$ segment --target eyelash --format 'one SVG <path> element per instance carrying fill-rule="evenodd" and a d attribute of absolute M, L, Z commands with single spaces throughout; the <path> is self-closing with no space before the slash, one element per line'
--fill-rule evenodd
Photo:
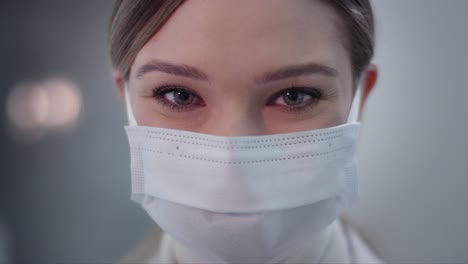
<path fill-rule="evenodd" d="M 183 88 L 175 85 L 165 85 L 160 87 L 153 90 L 153 98 L 160 103 L 163 107 L 167 107 L 171 110 L 181 112 L 179 111 L 189 110 L 194 106 L 192 105 L 179 105 L 168 101 L 165 97 L 166 94 L 170 92 L 175 92 L 182 91 L 190 93 L 191 95 L 196 97 L 197 100 L 203 101 L 199 95 L 195 92 L 192 90 L 187 88 Z"/>
<path fill-rule="evenodd" d="M 178 112 L 187 111 L 194 107 L 194 105 L 185 105 L 175 104 L 169 101 L 165 98 L 166 94 L 172 92 L 186 92 L 193 96 L 202 103 L 197 106 L 203 106 L 205 105 L 203 101 L 199 95 L 193 90 L 175 85 L 165 85 L 154 89 L 153 92 L 152 97 L 159 103 L 164 107 L 168 107 L 170 110 Z M 293 85 L 288 88 L 279 91 L 269 97 L 266 104 L 271 106 L 274 101 L 283 96 L 288 92 L 295 91 L 310 96 L 312 102 L 306 105 L 302 106 L 281 106 L 287 109 L 281 109 L 287 112 L 301 112 L 306 110 L 314 106 L 317 102 L 321 100 L 326 99 L 323 94 L 322 91 L 316 88 L 300 87 Z"/>
<path fill-rule="evenodd" d="M 279 98 L 289 92 L 293 91 L 297 92 L 302 93 L 311 97 L 310 102 L 305 105 L 301 106 L 281 106 L 285 112 L 294 112 L 299 113 L 307 110 L 315 106 L 318 101 L 325 99 L 324 95 L 323 95 L 322 91 L 316 88 L 308 87 L 301 87 L 293 85 L 288 88 L 279 91 L 272 95 L 267 101 L 267 105 L 271 105 Z"/>

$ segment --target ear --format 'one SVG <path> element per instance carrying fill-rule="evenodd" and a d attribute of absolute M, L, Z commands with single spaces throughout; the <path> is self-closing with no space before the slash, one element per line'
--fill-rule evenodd
<path fill-rule="evenodd" d="M 364 73 L 362 83 L 362 91 L 360 103 L 360 107 L 359 114 L 360 112 L 360 117 L 367 100 L 373 89 L 374 88 L 378 78 L 378 69 L 376 65 L 375 64 L 371 64 Z"/>
<path fill-rule="evenodd" d="M 125 100 L 124 95 L 125 97 L 124 90 L 124 80 L 122 75 L 120 71 L 114 69 L 113 72 L 113 77 L 114 83 L 122 100 L 124 101 Z"/>

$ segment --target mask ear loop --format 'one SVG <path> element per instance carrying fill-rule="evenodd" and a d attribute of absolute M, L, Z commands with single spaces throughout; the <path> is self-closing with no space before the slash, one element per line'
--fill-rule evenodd
<path fill-rule="evenodd" d="M 126 107 L 127 116 L 128 120 L 129 126 L 137 126 L 137 123 L 132 109 L 129 91 L 129 86 L 128 82 L 125 82 L 124 85 L 124 92 Z"/>
<path fill-rule="evenodd" d="M 356 89 L 347 120 L 347 123 L 354 123 L 359 122 L 360 111 L 360 107 L 362 94 L 362 86 L 363 78 L 364 74 L 362 74 L 359 79 L 358 85 Z"/>
<path fill-rule="evenodd" d="M 360 106 L 362 94 L 363 89 L 362 88 L 363 76 L 366 76 L 364 72 L 359 78 L 359 80 L 350 109 L 348 117 L 347 123 L 359 123 L 360 110 Z M 343 204 L 346 206 L 350 204 L 356 203 L 359 201 L 360 193 L 359 183 L 357 181 L 353 181 L 352 177 L 346 177 L 347 183 L 344 185 L 347 186 L 346 196 L 349 198 L 343 200 Z M 357 171 L 356 173 L 357 168 L 353 166 L 353 163 L 351 163 L 346 166 L 346 175 L 358 175 Z M 353 157 L 353 162 L 356 163 L 356 157 Z"/>

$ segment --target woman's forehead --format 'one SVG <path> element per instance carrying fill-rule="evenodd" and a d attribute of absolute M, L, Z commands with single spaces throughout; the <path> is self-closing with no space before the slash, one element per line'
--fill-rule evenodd
<path fill-rule="evenodd" d="M 333 9 L 319 1 L 303 0 L 286 1 L 282 0 L 251 0 L 247 1 L 213 0 L 206 1 L 188 1 L 181 5 L 161 29 L 148 42 L 138 53 L 134 65 L 141 65 L 152 59 L 156 59 L 180 63 L 194 64 L 204 68 L 209 72 L 214 72 L 222 67 L 224 71 L 233 65 L 232 71 L 237 71 L 239 67 L 245 69 L 251 66 L 256 69 L 261 68 L 287 65 L 311 63 L 322 63 L 335 68 L 339 68 L 344 65 L 349 66 L 349 57 L 343 44 L 343 37 L 337 26 L 338 20 Z"/>

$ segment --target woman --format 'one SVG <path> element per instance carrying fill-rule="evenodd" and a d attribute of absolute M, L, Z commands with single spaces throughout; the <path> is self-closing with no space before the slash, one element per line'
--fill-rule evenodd
<path fill-rule="evenodd" d="M 342 210 L 357 197 L 357 188 L 354 152 L 358 125 L 352 105 L 360 110 L 377 80 L 377 68 L 370 63 L 373 53 L 374 28 L 372 10 L 368 0 L 236 1 L 166 1 L 122 0 L 115 3 L 110 30 L 110 42 L 115 84 L 126 103 L 130 126 L 126 128 L 129 139 L 132 159 L 132 199 L 140 203 L 160 228 L 122 261 L 132 263 L 373 263 L 379 261 L 351 228 L 336 220 Z"/>

